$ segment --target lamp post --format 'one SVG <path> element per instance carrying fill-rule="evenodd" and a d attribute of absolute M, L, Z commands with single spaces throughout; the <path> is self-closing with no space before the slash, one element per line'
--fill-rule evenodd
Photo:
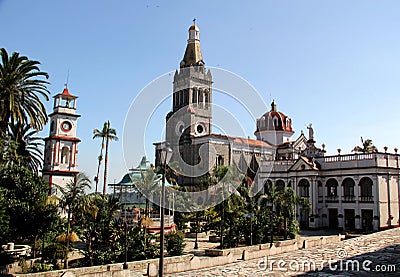
<path fill-rule="evenodd" d="M 127 224 L 126 206 L 127 198 L 127 186 L 125 189 L 125 193 L 124 210 L 124 231 L 125 235 L 124 250 L 125 254 L 123 268 L 124 270 L 128 269 L 127 258 Z"/>
<path fill-rule="evenodd" d="M 172 155 L 172 149 L 166 145 L 161 150 L 161 161 L 163 161 L 162 184 L 161 198 L 160 205 L 161 206 L 160 213 L 160 246 L 159 271 L 159 277 L 163 277 L 164 257 L 164 213 L 165 191 L 165 180 L 166 166 L 170 159 Z"/>

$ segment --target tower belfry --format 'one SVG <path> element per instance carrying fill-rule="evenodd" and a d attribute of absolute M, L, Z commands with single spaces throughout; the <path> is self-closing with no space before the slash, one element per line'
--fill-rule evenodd
<path fill-rule="evenodd" d="M 70 94 L 67 85 L 62 92 L 54 96 L 53 112 L 49 114 L 50 122 L 50 127 L 49 136 L 45 140 L 43 176 L 50 184 L 50 193 L 53 194 L 58 195 L 57 191 L 53 184 L 64 186 L 69 182 L 73 181 L 78 173 L 77 166 L 77 146 L 80 141 L 76 136 L 77 119 L 81 116 L 76 113 L 76 101 L 78 97 Z"/>
<path fill-rule="evenodd" d="M 212 76 L 210 70 L 205 69 L 200 48 L 199 29 L 194 20 L 194 24 L 189 29 L 189 38 L 187 42 L 186 50 L 183 59 L 180 64 L 180 70 L 175 72 L 173 84 L 173 98 L 172 111 L 167 116 L 167 120 L 166 137 L 167 141 L 177 144 L 181 138 L 199 137 L 211 134 L 212 122 Z"/>

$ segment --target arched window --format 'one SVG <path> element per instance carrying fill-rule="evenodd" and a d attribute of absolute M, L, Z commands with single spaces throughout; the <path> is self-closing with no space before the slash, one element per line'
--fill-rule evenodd
<path fill-rule="evenodd" d="M 192 102 L 195 104 L 197 104 L 198 97 L 197 96 L 198 93 L 197 88 L 193 88 L 192 93 L 192 99 L 193 97 Z"/>
<path fill-rule="evenodd" d="M 182 104 L 187 105 L 189 104 L 189 89 L 185 89 L 183 93 L 184 93 L 183 101 L 184 103 Z"/>
<path fill-rule="evenodd" d="M 264 193 L 266 194 L 270 194 L 272 189 L 272 182 L 271 180 L 267 180 L 264 184 Z"/>
<path fill-rule="evenodd" d="M 298 185 L 299 189 L 299 195 L 303 197 L 309 197 L 309 190 L 310 184 L 308 180 L 306 179 L 301 179 Z"/>
<path fill-rule="evenodd" d="M 354 191 L 355 183 L 353 179 L 351 178 L 345 178 L 342 183 L 344 193 L 344 197 L 349 197 L 353 198 L 354 196 Z"/>
<path fill-rule="evenodd" d="M 202 107 L 203 107 L 203 91 L 201 88 L 199 91 L 198 98 L 199 106 Z"/>
<path fill-rule="evenodd" d="M 338 195 L 337 189 L 338 185 L 338 183 L 336 179 L 332 178 L 329 178 L 326 184 L 327 190 L 327 194 L 328 198 L 336 198 Z"/>
<path fill-rule="evenodd" d="M 66 146 L 65 145 L 62 149 L 61 154 L 61 163 L 64 164 L 68 164 L 69 162 L 69 148 Z"/>
<path fill-rule="evenodd" d="M 205 90 L 204 94 L 205 102 L 205 109 L 208 109 L 209 98 L 210 96 L 208 92 L 208 90 Z"/>
<path fill-rule="evenodd" d="M 217 160 L 217 165 L 220 166 L 224 165 L 224 159 L 222 155 L 218 155 Z"/>
<path fill-rule="evenodd" d="M 277 180 L 275 184 L 275 190 L 276 192 L 281 191 L 283 191 L 285 187 L 285 182 L 282 180 Z"/>
<path fill-rule="evenodd" d="M 373 197 L 372 187 L 373 185 L 373 181 L 368 177 L 363 177 L 360 181 L 359 186 L 360 184 L 360 189 L 361 201 L 373 201 L 372 197 Z"/>

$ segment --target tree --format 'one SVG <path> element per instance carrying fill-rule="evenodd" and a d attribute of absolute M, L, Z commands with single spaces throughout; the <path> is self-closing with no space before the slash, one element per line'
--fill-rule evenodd
<path fill-rule="evenodd" d="M 141 179 L 131 178 L 138 192 L 138 197 L 146 197 L 145 212 L 145 217 L 141 219 L 144 231 L 146 237 L 146 231 L 150 221 L 149 213 L 150 209 L 150 198 L 154 193 L 159 184 L 159 178 L 156 173 L 153 166 L 151 165 L 144 170 L 146 171 L 140 170 L 141 175 Z"/>
<path fill-rule="evenodd" d="M 276 209 L 278 216 L 283 217 L 284 231 L 284 239 L 287 240 L 288 221 L 292 224 L 295 220 L 295 209 L 296 205 L 299 205 L 301 209 L 306 210 L 310 210 L 310 204 L 307 198 L 298 196 L 292 188 L 285 188 L 285 189 L 277 192 L 276 194 L 275 203 Z"/>
<path fill-rule="evenodd" d="M 44 237 L 47 233 L 51 232 L 54 226 L 58 221 L 57 207 L 48 200 L 48 183 L 41 177 L 34 173 L 26 167 L 17 165 L 0 166 L 0 192 L 3 197 L 0 197 L 0 231 L 1 229 L 0 238 L 1 241 L 26 240 L 32 241 L 36 251 L 36 242 L 38 238 Z M 2 225 L 7 223 L 7 226 Z"/>
<path fill-rule="evenodd" d="M 117 211 L 120 207 L 120 204 L 117 199 L 112 196 L 104 196 L 94 192 L 93 194 L 85 195 L 79 198 L 78 202 L 74 210 L 74 216 L 75 225 L 80 227 L 79 231 L 86 246 L 82 253 L 85 255 L 86 264 L 91 266 L 116 262 L 122 254 L 123 244 L 121 240 L 124 237 L 122 223 L 115 218 Z"/>
<path fill-rule="evenodd" d="M 71 218 L 72 212 L 78 203 L 79 198 L 85 195 L 85 189 L 90 187 L 90 181 L 86 175 L 82 173 L 78 173 L 74 181 L 68 182 L 64 188 L 64 186 L 56 185 L 61 192 L 60 207 L 67 212 L 67 221 L 66 244 L 66 251 L 64 263 L 64 267 L 68 269 L 68 254 L 70 238 Z"/>
<path fill-rule="evenodd" d="M 9 123 L 19 123 L 23 125 L 28 125 L 38 130 L 42 130 L 47 121 L 47 115 L 45 107 L 41 101 L 40 96 L 48 102 L 50 93 L 47 87 L 50 82 L 39 79 L 44 77 L 48 80 L 49 76 L 46 72 L 39 71 L 40 62 L 28 59 L 26 56 L 21 56 L 16 51 L 10 57 L 5 49 L 1 47 L 0 52 L 1 57 L 0 70 L 0 133 L 7 133 Z"/>
<path fill-rule="evenodd" d="M 378 152 L 378 150 L 376 146 L 375 147 L 371 139 L 362 140 L 364 139 L 361 136 L 361 140 L 362 146 L 355 146 L 353 150 L 352 150 L 353 152 L 366 153 L 374 153 Z"/>
<path fill-rule="evenodd" d="M 220 246 L 222 250 L 227 245 L 228 247 L 237 246 L 241 238 L 240 228 L 239 226 L 245 213 L 244 204 L 244 200 L 236 189 L 242 182 L 244 175 L 240 173 L 235 165 L 231 165 L 230 167 L 220 166 L 214 168 L 213 173 L 214 176 L 222 186 L 221 190 L 219 192 L 224 201 L 212 208 L 218 213 L 219 217 L 216 221 L 219 221 L 219 226 L 214 226 L 219 229 L 221 242 Z M 228 235 L 225 237 L 225 233 Z"/>
<path fill-rule="evenodd" d="M 42 166 L 43 160 L 43 153 L 40 147 L 44 146 L 42 138 L 33 136 L 37 134 L 37 130 L 33 129 L 28 125 L 23 126 L 20 122 L 15 124 L 11 124 L 9 129 L 10 137 L 16 144 L 17 148 L 15 150 L 16 157 L 19 165 L 23 165 L 28 167 L 31 170 L 37 174 Z"/>
<path fill-rule="evenodd" d="M 104 147 L 104 141 L 105 143 L 105 149 L 106 147 L 105 154 L 105 159 L 104 176 L 103 195 L 106 195 L 107 178 L 108 164 L 108 156 L 109 152 L 108 149 L 109 141 L 117 141 L 118 139 L 117 135 L 116 134 L 116 130 L 110 127 L 110 121 L 108 121 L 104 123 L 103 128 L 101 131 L 97 129 L 94 130 L 93 133 L 94 134 L 93 139 L 98 138 L 102 138 L 102 146 L 99 158 L 98 169 L 96 179 L 96 189 L 97 187 L 99 172 L 99 170 L 102 159 L 102 151 Z"/>

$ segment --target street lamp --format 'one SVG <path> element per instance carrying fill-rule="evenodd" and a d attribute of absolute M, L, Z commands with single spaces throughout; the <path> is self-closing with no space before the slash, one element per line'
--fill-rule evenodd
<path fill-rule="evenodd" d="M 162 187 L 161 196 L 160 207 L 161 205 L 160 214 L 161 212 L 160 218 L 161 216 L 160 223 L 160 249 L 159 270 L 159 277 L 163 277 L 164 251 L 164 213 L 165 191 L 165 180 L 166 166 L 170 159 L 172 155 L 172 149 L 166 145 L 161 150 L 161 162 L 163 162 L 162 167 L 163 165 L 162 180 Z"/>
<path fill-rule="evenodd" d="M 125 235 L 124 250 L 124 261 L 123 268 L 124 270 L 128 269 L 127 258 L 127 244 L 128 246 L 127 239 L 127 218 L 126 211 L 127 193 L 127 187 L 125 187 L 125 193 L 124 210 L 124 231 Z"/>

